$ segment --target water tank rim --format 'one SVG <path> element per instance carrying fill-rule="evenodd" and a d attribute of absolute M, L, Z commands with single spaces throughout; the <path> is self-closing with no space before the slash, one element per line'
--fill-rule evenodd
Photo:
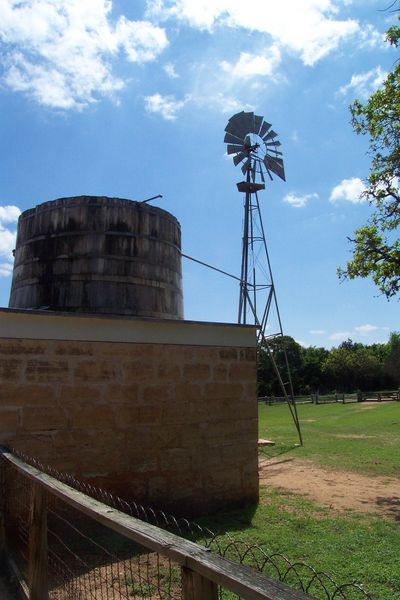
<path fill-rule="evenodd" d="M 106 207 L 113 207 L 117 206 L 135 209 L 143 210 L 144 212 L 162 215 L 172 221 L 180 227 L 178 219 L 171 213 L 165 209 L 142 202 L 124 198 L 104 196 L 86 195 L 81 195 L 77 196 L 63 197 L 46 201 L 22 212 L 19 218 L 21 221 L 37 214 L 62 208 L 75 208 L 79 205 L 85 206 Z"/>

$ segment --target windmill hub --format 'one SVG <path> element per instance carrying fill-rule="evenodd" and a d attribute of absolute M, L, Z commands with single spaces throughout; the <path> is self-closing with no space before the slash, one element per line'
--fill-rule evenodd
<path fill-rule="evenodd" d="M 255 152 L 260 146 L 260 144 L 256 143 L 256 144 L 248 146 L 246 143 L 245 145 L 247 148 L 249 153 Z"/>

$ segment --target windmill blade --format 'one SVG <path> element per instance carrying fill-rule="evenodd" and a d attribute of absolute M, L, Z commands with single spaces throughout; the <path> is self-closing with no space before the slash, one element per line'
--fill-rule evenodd
<path fill-rule="evenodd" d="M 251 147 L 252 145 L 252 141 L 250 135 L 251 134 L 247 134 L 244 141 L 246 146 Z"/>
<path fill-rule="evenodd" d="M 263 117 L 261 116 L 254 115 L 254 128 L 253 133 L 257 134 L 258 135 L 263 121 Z"/>
<path fill-rule="evenodd" d="M 234 115 L 229 119 L 227 125 L 225 129 L 225 131 L 230 131 L 230 129 L 234 127 L 236 122 L 244 112 L 245 111 L 241 111 L 241 112 Z"/>
<path fill-rule="evenodd" d="M 233 116 L 228 123 L 227 128 L 226 126 L 225 131 L 234 135 L 241 136 L 243 139 L 248 132 L 253 132 L 254 126 L 254 113 L 250 112 L 246 113 L 243 111 Z"/>
<path fill-rule="evenodd" d="M 243 114 L 240 119 L 240 125 L 245 128 L 247 134 L 248 133 L 254 133 L 254 113 L 252 112 L 246 112 L 248 113 L 243 113 Z"/>
<path fill-rule="evenodd" d="M 266 165 L 266 171 L 270 180 L 271 180 L 272 182 L 273 178 L 270 171 Z"/>
<path fill-rule="evenodd" d="M 259 135 L 262 139 L 269 129 L 270 129 L 271 125 L 271 124 L 265 121 L 264 122 L 262 126 L 260 132 L 259 130 Z"/>
<path fill-rule="evenodd" d="M 267 135 L 263 137 L 264 142 L 266 142 L 272 138 L 277 136 L 277 133 L 275 131 L 271 130 Z"/>
<path fill-rule="evenodd" d="M 246 152 L 241 152 L 233 158 L 233 161 L 236 167 L 242 160 L 244 160 L 247 156 L 248 158 L 248 153 Z"/>
<path fill-rule="evenodd" d="M 281 178 L 281 179 L 285 181 L 285 175 L 283 163 L 283 160 L 279 158 L 275 158 L 268 156 L 267 155 L 264 159 L 264 163 L 267 169 L 271 171 Z"/>
<path fill-rule="evenodd" d="M 251 161 L 252 163 L 250 156 L 241 168 L 242 171 L 245 176 L 247 172 L 251 167 Z"/>
<path fill-rule="evenodd" d="M 244 139 L 241 137 L 239 137 L 230 133 L 226 133 L 224 140 L 225 143 L 240 144 L 238 143 L 242 144 L 244 143 Z"/>
<path fill-rule="evenodd" d="M 281 146 L 281 142 L 279 141 L 270 141 L 265 143 L 265 145 L 268 147 L 274 146 L 275 147 Z"/>
<path fill-rule="evenodd" d="M 239 139 L 244 139 L 245 135 L 247 134 L 249 130 L 247 127 L 247 113 L 241 112 L 236 114 L 229 120 L 227 125 L 225 129 L 226 132 L 236 136 L 241 138 Z"/>
<path fill-rule="evenodd" d="M 246 128 L 241 127 L 236 124 L 231 125 L 227 127 L 227 133 L 232 135 L 236 137 L 239 140 L 243 141 L 247 132 Z"/>
<path fill-rule="evenodd" d="M 234 145 L 228 144 L 227 147 L 227 153 L 228 155 L 244 151 L 244 146 L 242 145 Z"/>
<path fill-rule="evenodd" d="M 262 183 L 266 184 L 265 183 L 265 179 L 263 171 L 262 163 L 260 163 L 260 174 Z"/>
<path fill-rule="evenodd" d="M 269 157 L 272 161 L 276 163 L 283 168 L 283 159 L 276 157 L 273 156 Z"/>
<path fill-rule="evenodd" d="M 228 121 L 228 123 L 227 127 L 234 122 L 244 114 L 244 111 L 240 111 L 242 112 L 237 113 L 231 117 L 230 118 Z M 225 131 L 227 131 L 227 128 L 225 128 Z"/>

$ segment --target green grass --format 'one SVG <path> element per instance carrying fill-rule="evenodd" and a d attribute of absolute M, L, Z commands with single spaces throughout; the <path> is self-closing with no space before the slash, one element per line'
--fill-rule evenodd
<path fill-rule="evenodd" d="M 398 525 L 390 521 L 348 511 L 334 512 L 327 507 L 319 506 L 294 494 L 263 488 L 259 505 L 253 514 L 249 511 L 233 511 L 207 519 L 207 525 L 212 529 L 221 533 L 228 531 L 236 538 L 252 543 L 262 544 L 268 554 L 282 553 L 292 562 L 303 561 L 318 570 L 326 572 L 339 584 L 354 582 L 360 584 L 377 600 L 400 600 L 400 533 Z M 315 593 L 316 597 L 325 598 L 323 594 Z M 266 572 L 274 578 L 273 571 Z"/>
<path fill-rule="evenodd" d="M 354 582 L 362 585 L 377 600 L 400 600 L 400 522 L 387 519 L 372 513 L 361 514 L 351 510 L 340 511 L 314 503 L 290 492 L 262 487 L 259 506 L 217 515 L 206 520 L 206 524 L 213 530 L 222 534 L 227 531 L 236 538 L 263 545 L 268 553 L 282 553 L 292 562 L 303 561 L 318 570 L 326 572 L 339 584 Z M 371 476 L 382 475 L 400 478 L 400 403 L 355 404 L 299 405 L 298 409 L 303 435 L 304 447 L 294 447 L 299 440 L 286 405 L 259 406 L 259 425 L 260 437 L 272 439 L 276 444 L 261 451 L 268 456 L 294 457 L 310 461 L 325 468 L 351 471 Z M 309 590 L 316 598 L 327 598 L 321 591 Z"/>
<path fill-rule="evenodd" d="M 366 405 L 362 403 L 314 405 L 310 404 L 297 405 L 304 445 L 300 448 L 294 448 L 294 444 L 298 441 L 296 431 L 291 419 L 288 407 L 284 405 L 267 406 L 259 404 L 259 437 L 271 439 L 276 442 L 276 446 L 262 450 L 266 455 L 273 456 L 288 452 L 292 455 L 302 459 L 306 459 L 326 468 L 336 468 L 371 475 L 379 475 L 400 477 L 400 402 L 380 403 Z"/>

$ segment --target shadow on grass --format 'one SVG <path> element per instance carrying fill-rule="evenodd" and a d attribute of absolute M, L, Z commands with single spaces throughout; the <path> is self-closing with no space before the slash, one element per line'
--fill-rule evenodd
<path fill-rule="evenodd" d="M 240 509 L 234 509 L 229 511 L 219 512 L 215 514 L 203 517 L 197 520 L 200 526 L 210 529 L 216 536 L 225 535 L 228 530 L 231 533 L 238 531 L 242 531 L 252 527 L 252 521 L 255 513 L 258 507 L 258 504 L 252 504 Z"/>
<path fill-rule="evenodd" d="M 400 497 L 396 496 L 392 496 L 388 497 L 378 497 L 376 501 L 378 506 L 385 509 L 385 512 L 397 521 L 400 521 Z"/>
<path fill-rule="evenodd" d="M 278 445 L 265 447 L 259 447 L 259 455 L 266 458 L 270 459 L 289 454 L 294 452 L 300 448 L 300 446 L 293 444 L 282 444 Z M 292 460 L 291 458 L 287 460 Z"/>

